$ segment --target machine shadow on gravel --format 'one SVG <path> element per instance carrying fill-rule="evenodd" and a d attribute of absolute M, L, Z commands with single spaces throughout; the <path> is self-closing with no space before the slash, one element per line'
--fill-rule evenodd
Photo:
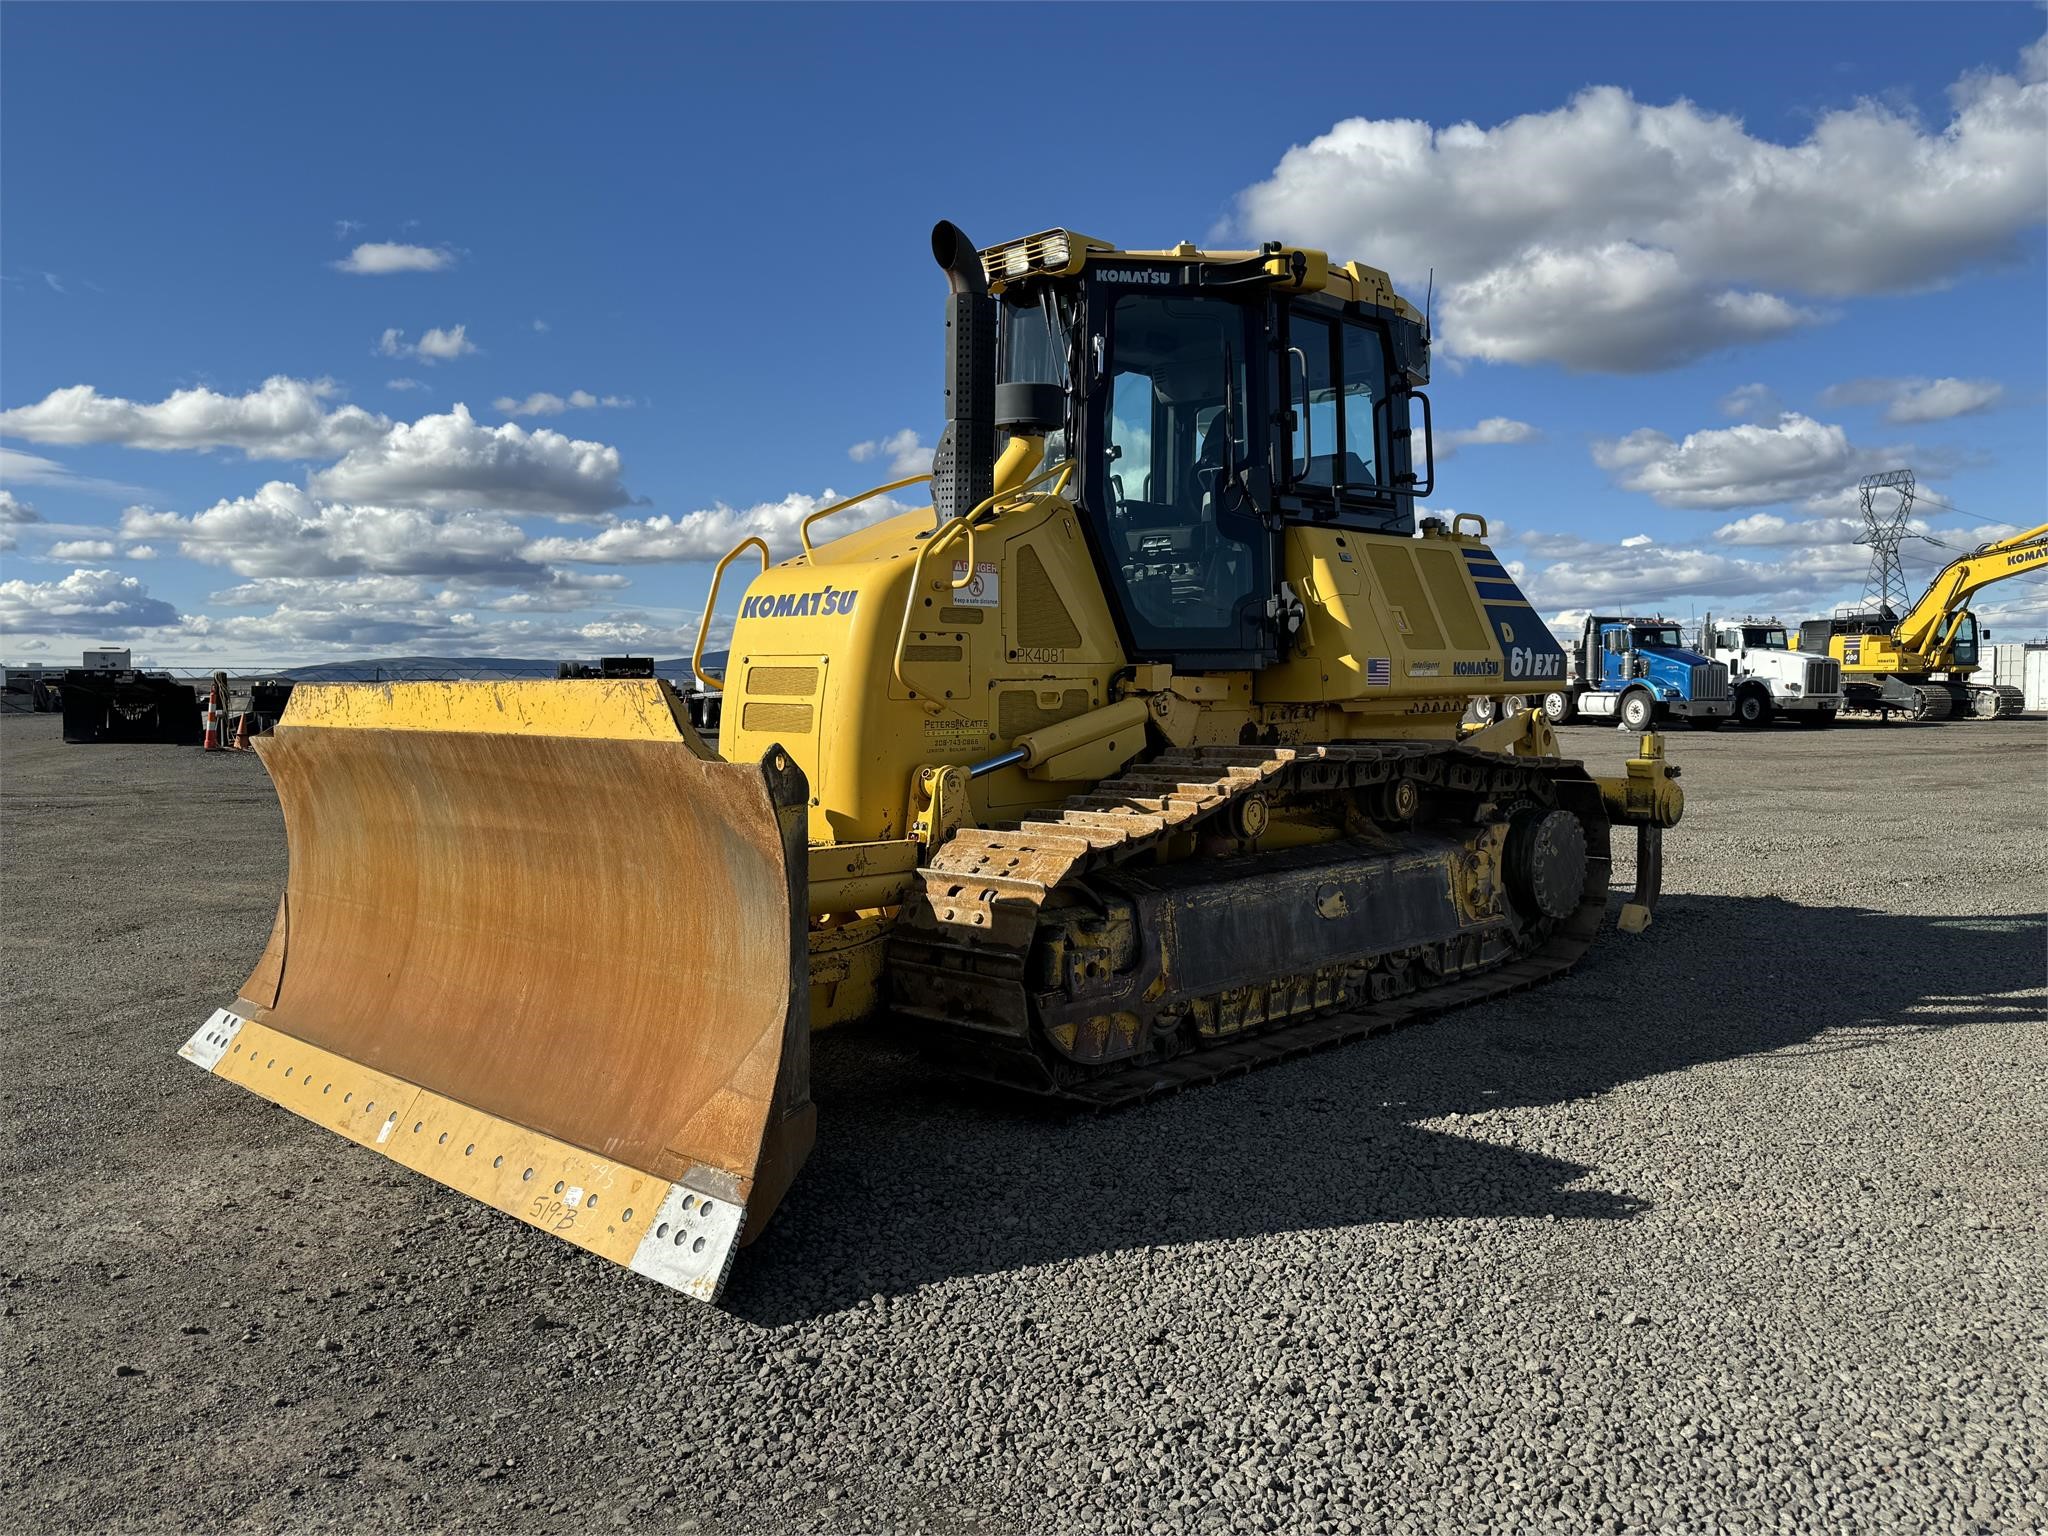
<path fill-rule="evenodd" d="M 1997 1024 L 2038 1014 L 2041 1004 L 2006 995 L 2042 986 L 2045 918 L 1904 916 L 1765 897 L 1671 896 L 1642 939 L 1604 938 L 1564 980 L 1133 1109 L 1091 1118 L 1060 1119 L 984 1092 L 965 1097 L 900 1037 L 874 1030 L 819 1036 L 813 1075 L 821 1129 L 815 1155 L 773 1226 L 737 1265 L 723 1305 L 757 1323 L 781 1324 L 945 1280 L 1140 1248 L 1425 1218 L 1625 1220 L 1648 1207 L 1640 1195 L 1600 1188 L 1600 1169 L 1417 1124 L 1447 1116 L 1568 1102 L 1697 1064 L 1785 1050 L 1878 1050 L 1900 1034 Z M 1929 962 L 1967 943 L 1971 964 L 1947 970 Z"/>

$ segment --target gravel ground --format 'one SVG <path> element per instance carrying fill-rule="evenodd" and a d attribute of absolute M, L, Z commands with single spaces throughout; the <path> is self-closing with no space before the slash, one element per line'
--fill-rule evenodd
<path fill-rule="evenodd" d="M 741 1255 L 724 1311 L 697 1306 L 461 1198 L 175 1060 L 176 1046 L 239 983 L 265 938 L 285 859 L 275 803 L 256 760 L 168 748 L 63 748 L 50 717 L 0 718 L 5 847 L 0 1525 L 18 1530 L 890 1531 L 2038 1531 L 2048 1526 L 2048 928 L 2048 729 L 2039 721 L 1672 736 L 1691 807 L 1667 845 L 1670 893 L 1645 936 L 1607 935 L 1563 982 L 1142 1109 L 1066 1125 L 951 1091 L 890 1036 L 853 1031 L 819 1041 L 820 1146 L 768 1235 Z M 1625 754 L 1616 732 L 1569 729 L 1567 748 L 1609 768 Z"/>

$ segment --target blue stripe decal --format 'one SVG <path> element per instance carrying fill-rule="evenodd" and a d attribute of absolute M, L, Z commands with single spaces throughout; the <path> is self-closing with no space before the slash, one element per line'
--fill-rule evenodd
<path fill-rule="evenodd" d="M 1467 560 L 1495 561 L 1497 557 L 1491 550 L 1484 547 L 1476 548 L 1461 548 L 1461 552 Z"/>
<path fill-rule="evenodd" d="M 1506 582 L 1492 582 L 1481 580 L 1474 583 L 1481 600 L 1492 602 L 1501 601 L 1520 603 L 1526 603 L 1526 599 L 1515 584 L 1511 580 Z"/>
<path fill-rule="evenodd" d="M 1476 577 L 1512 580 L 1511 574 L 1498 564 L 1474 562 L 1469 562 L 1468 567 L 1469 572 Z"/>

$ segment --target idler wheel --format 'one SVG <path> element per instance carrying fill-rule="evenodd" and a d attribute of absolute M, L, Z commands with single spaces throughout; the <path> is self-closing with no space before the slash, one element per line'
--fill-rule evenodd
<path fill-rule="evenodd" d="M 1584 891 L 1587 872 L 1587 845 L 1584 829 L 1577 817 L 1565 809 L 1530 809 L 1517 814 L 1510 823 L 1504 856 L 1506 880 L 1519 905 L 1560 920 L 1575 910 Z"/>

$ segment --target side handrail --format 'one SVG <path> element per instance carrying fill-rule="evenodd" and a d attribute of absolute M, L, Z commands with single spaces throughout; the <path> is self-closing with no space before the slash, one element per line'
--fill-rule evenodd
<path fill-rule="evenodd" d="M 966 574 L 959 579 L 947 578 L 952 590 L 965 589 L 977 575 L 974 521 L 986 511 L 1050 479 L 1054 482 L 1048 494 L 1059 495 L 1074 471 L 1074 461 L 1069 461 L 1040 473 L 1014 487 L 991 494 L 962 517 L 951 520 L 925 544 L 915 559 L 892 662 L 892 677 L 908 694 L 916 691 L 903 675 L 903 661 L 911 622 L 921 590 L 923 566 L 935 552 L 953 542 L 964 529 L 967 540 Z"/>
<path fill-rule="evenodd" d="M 952 520 L 924 545 L 913 564 L 911 581 L 892 661 L 892 674 L 897 684 L 907 692 L 915 691 L 903 676 L 903 663 L 909 629 L 922 583 L 922 571 L 927 560 L 937 550 L 952 543 L 963 530 L 967 538 L 966 576 L 962 579 L 947 578 L 951 587 L 957 591 L 971 584 L 976 572 L 975 539 L 971 516 Z"/>
<path fill-rule="evenodd" d="M 810 533 L 812 525 L 823 519 L 880 495 L 921 483 L 929 482 L 935 477 L 929 473 L 912 476 L 879 486 L 816 511 L 804 518 L 800 525 L 800 538 L 806 560 L 810 560 L 814 554 Z"/>
<path fill-rule="evenodd" d="M 1488 525 L 1484 515 L 1465 512 L 1460 512 L 1453 515 L 1451 532 L 1455 535 L 1461 534 L 1462 526 L 1469 521 L 1477 524 L 1478 531 L 1474 536 L 1484 541 L 1488 536 Z"/>
<path fill-rule="evenodd" d="M 723 575 L 728 565 L 751 545 L 759 549 L 761 573 L 765 573 L 770 563 L 770 551 L 764 540 L 757 536 L 749 536 L 733 548 L 718 562 L 700 622 L 700 627 L 691 659 L 692 672 L 701 688 L 723 693 L 723 678 L 714 678 L 704 671 L 701 660 Z"/>

